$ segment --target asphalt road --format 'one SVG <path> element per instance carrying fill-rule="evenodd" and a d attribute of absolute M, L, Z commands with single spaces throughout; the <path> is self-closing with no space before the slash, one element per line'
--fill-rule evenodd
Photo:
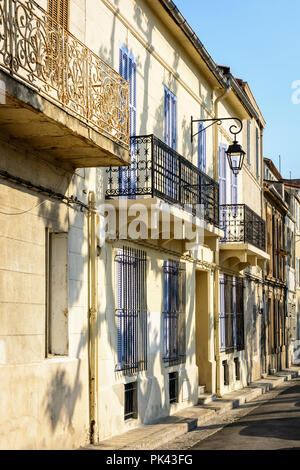
<path fill-rule="evenodd" d="M 254 409 L 248 414 L 242 418 L 228 425 L 219 431 L 194 445 L 190 449 L 197 450 L 282 450 L 286 449 L 295 450 L 300 450 L 300 382 L 295 385 L 286 388 L 274 398 L 267 402 L 260 405 Z"/>

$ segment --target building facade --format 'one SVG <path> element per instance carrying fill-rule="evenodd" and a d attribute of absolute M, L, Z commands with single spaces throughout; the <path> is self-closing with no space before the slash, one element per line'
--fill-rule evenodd
<path fill-rule="evenodd" d="M 119 74 L 112 69 L 76 37 L 76 32 L 83 39 L 79 21 L 81 14 L 78 2 L 39 2 L 11 0 L 0 4 L 0 82 L 1 94 L 0 117 L 0 198 L 1 202 L 0 247 L 0 379 L 1 383 L 0 404 L 0 448 L 7 449 L 77 448 L 90 440 L 90 370 L 88 349 L 92 303 L 89 296 L 93 246 L 90 229 L 95 215 L 92 195 L 96 188 L 96 171 L 90 167 L 126 164 L 129 159 L 128 130 L 129 103 L 128 98 L 129 86 Z"/>
<path fill-rule="evenodd" d="M 299 257 L 293 267 L 294 252 L 287 229 L 297 233 L 299 196 L 293 194 L 295 209 L 290 205 L 289 192 L 271 161 L 263 159 L 263 134 L 265 122 L 248 83 L 234 77 L 228 67 L 217 65 L 171 0 L 69 0 L 50 1 L 0 0 L 0 117 L 1 161 L 0 292 L 0 375 L 3 386 L 0 395 L 0 448 L 70 448 L 98 442 L 144 424 L 149 424 L 199 402 L 199 390 L 217 396 L 243 387 L 272 370 L 279 370 L 298 354 L 299 327 L 290 354 L 286 316 L 296 298 L 299 325 L 299 298 L 293 278 L 299 271 Z M 237 130 L 237 139 L 247 153 L 239 175 L 230 170 L 226 152 Z"/>

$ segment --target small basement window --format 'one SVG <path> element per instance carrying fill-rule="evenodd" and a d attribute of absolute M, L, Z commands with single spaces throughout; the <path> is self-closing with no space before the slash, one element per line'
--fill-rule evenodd
<path fill-rule="evenodd" d="M 176 372 L 171 372 L 173 373 L 169 373 L 169 402 L 172 403 L 177 403 L 178 401 L 178 373 Z"/>
<path fill-rule="evenodd" d="M 229 368 L 227 360 L 226 360 L 222 362 L 223 369 L 224 381 L 224 385 L 229 385 Z"/>
<path fill-rule="evenodd" d="M 239 381 L 240 379 L 240 363 L 239 358 L 235 358 L 234 360 L 235 366 L 235 377 L 236 381 Z"/>
<path fill-rule="evenodd" d="M 131 383 L 125 384 L 125 399 L 124 414 L 124 418 L 125 420 L 132 419 L 136 419 L 137 417 L 137 382 L 133 382 Z"/>

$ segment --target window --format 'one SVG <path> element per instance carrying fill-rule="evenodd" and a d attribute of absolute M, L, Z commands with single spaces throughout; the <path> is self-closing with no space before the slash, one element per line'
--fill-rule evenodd
<path fill-rule="evenodd" d="M 130 136 L 136 136 L 136 60 L 132 53 L 129 53 L 128 49 L 122 44 L 119 51 L 119 73 L 123 78 L 129 82 L 130 86 L 130 98 L 129 102 L 130 112 Z"/>
<path fill-rule="evenodd" d="M 133 382 L 131 383 L 125 384 L 125 397 L 124 416 L 124 420 L 132 419 L 136 419 L 137 417 L 137 382 Z"/>
<path fill-rule="evenodd" d="M 220 278 L 220 346 L 221 352 L 228 352 L 239 351 L 244 349 L 244 297 L 243 293 L 244 287 L 242 278 L 234 278 L 229 275 L 221 275 Z"/>
<path fill-rule="evenodd" d="M 234 358 L 235 370 L 235 380 L 238 381 L 240 380 L 240 363 L 239 358 L 235 357 L 237 358 Z"/>
<path fill-rule="evenodd" d="M 117 331 L 117 344 L 118 358 L 116 370 L 131 373 L 140 370 L 146 370 L 147 366 L 147 324 L 146 275 L 146 252 L 127 247 L 123 247 L 123 249 L 118 251 L 115 259 L 117 275 L 117 307 L 116 311 Z"/>
<path fill-rule="evenodd" d="M 163 316 L 164 342 L 164 354 L 163 359 L 165 363 L 170 365 L 184 362 L 186 353 L 185 311 L 186 295 L 186 273 L 185 264 L 174 261 L 165 261 L 163 269 L 163 303 L 164 307 Z"/>
<path fill-rule="evenodd" d="M 69 0 L 48 0 L 48 11 L 50 16 L 58 23 L 66 29 L 68 29 L 69 25 Z"/>
<path fill-rule="evenodd" d="M 173 372 L 169 374 L 169 402 L 172 403 L 177 403 L 178 401 L 178 372 Z"/>
<path fill-rule="evenodd" d="M 136 60 L 132 53 L 129 53 L 128 49 L 124 45 L 120 45 L 119 54 L 119 73 L 124 79 L 128 81 L 130 86 L 129 107 L 130 118 L 129 121 L 129 131 L 131 137 L 136 135 L 136 117 L 137 113 L 136 96 Z M 131 167 L 119 167 L 119 191 L 124 193 L 126 198 L 135 198 L 137 177 L 136 170 L 136 154 L 137 150 L 135 144 L 131 143 L 130 149 L 131 159 Z M 127 194 L 131 194 L 131 196 L 127 196 Z"/>
<path fill-rule="evenodd" d="M 198 167 L 202 172 L 206 173 L 206 130 L 202 130 L 204 129 L 204 124 L 200 121 L 198 124 L 198 132 L 199 130 L 198 139 Z"/>
<path fill-rule="evenodd" d="M 46 356 L 57 355 L 67 355 L 69 346 L 68 329 L 68 233 L 52 232 L 47 229 L 46 234 L 46 287 L 47 299 L 46 304 L 47 308 L 46 339 Z"/>
<path fill-rule="evenodd" d="M 175 95 L 166 87 L 164 89 L 164 140 L 166 144 L 174 150 L 177 150 L 177 100 Z"/>
<path fill-rule="evenodd" d="M 230 385 L 229 384 L 229 368 L 228 363 L 225 359 L 225 361 L 222 361 L 223 370 L 224 386 Z"/>

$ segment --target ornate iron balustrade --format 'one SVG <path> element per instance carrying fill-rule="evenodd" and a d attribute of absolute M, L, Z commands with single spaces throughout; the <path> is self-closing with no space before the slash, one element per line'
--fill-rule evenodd
<path fill-rule="evenodd" d="M 37 89 L 40 94 L 45 96 L 86 123 L 126 148 L 129 148 L 129 84 L 107 64 L 59 24 L 52 19 L 43 9 L 32 0 L 0 0 L 0 67 Z"/>
<path fill-rule="evenodd" d="M 158 197 L 169 203 L 180 205 L 195 215 L 197 205 L 201 205 L 201 212 L 205 220 L 217 226 L 219 225 L 219 184 L 178 153 L 153 135 L 135 136 L 130 138 L 131 152 L 131 167 L 107 168 L 108 184 L 106 199 L 122 197 L 133 198 L 144 196 Z"/>
<path fill-rule="evenodd" d="M 245 204 L 232 204 L 230 205 L 220 205 L 220 228 L 224 230 L 225 236 L 220 242 L 238 242 L 249 243 L 265 251 L 266 247 L 265 221 L 253 211 Z"/>

